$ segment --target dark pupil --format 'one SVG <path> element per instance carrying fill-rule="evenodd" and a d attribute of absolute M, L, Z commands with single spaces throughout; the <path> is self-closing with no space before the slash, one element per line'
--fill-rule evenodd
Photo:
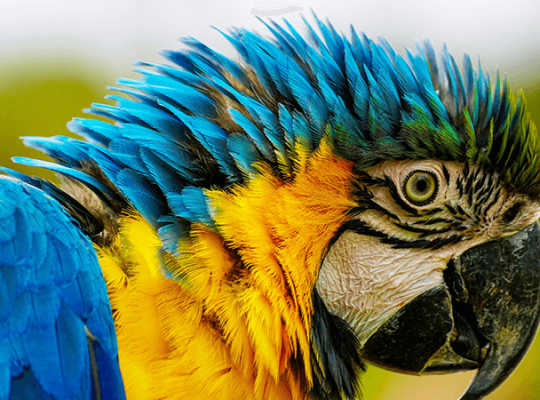
<path fill-rule="evenodd" d="M 423 178 L 420 178 L 416 183 L 416 187 L 417 191 L 421 193 L 426 191 L 428 187 L 427 179 Z"/>

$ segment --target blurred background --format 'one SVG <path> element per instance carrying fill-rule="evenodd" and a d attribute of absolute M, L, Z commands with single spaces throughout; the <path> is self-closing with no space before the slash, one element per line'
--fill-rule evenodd
<path fill-rule="evenodd" d="M 474 59 L 480 55 L 483 67 L 494 75 L 498 68 L 502 75 L 506 74 L 514 91 L 524 89 L 533 119 L 540 124 L 540 5 L 537 0 L 403 0 L 261 2 L 230 0 L 221 2 L 165 0 L 0 0 L 0 165 L 14 167 L 27 173 L 55 179 L 43 171 L 15 166 L 9 159 L 15 155 L 42 157 L 41 153 L 24 147 L 19 136 L 35 136 L 70 135 L 64 125 L 72 118 L 84 116 L 81 109 L 89 107 L 92 102 L 111 103 L 103 98 L 117 77 L 136 78 L 137 74 L 131 70 L 133 60 L 161 62 L 160 49 L 179 49 L 178 37 L 192 36 L 232 57 L 233 51 L 226 41 L 212 26 L 224 30 L 232 26 L 243 27 L 266 33 L 264 27 L 253 15 L 267 16 L 271 11 L 288 6 L 289 13 L 283 15 L 304 33 L 299 10 L 311 21 L 311 8 L 322 18 L 329 18 L 338 31 L 348 33 L 350 23 L 373 38 L 383 36 L 402 54 L 418 40 L 429 38 L 436 49 L 441 50 L 444 42 L 460 64 L 465 51 Z M 365 400 L 456 400 L 465 389 L 474 374 L 470 373 L 422 378 L 397 374 L 370 367 L 363 379 L 363 391 Z M 540 398 L 540 341 L 539 337 L 518 369 L 489 400 L 531 400 Z"/>

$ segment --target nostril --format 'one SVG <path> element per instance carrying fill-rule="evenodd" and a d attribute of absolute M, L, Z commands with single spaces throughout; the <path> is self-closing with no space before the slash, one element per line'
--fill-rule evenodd
<path fill-rule="evenodd" d="M 516 217 L 519 213 L 524 203 L 518 202 L 512 206 L 504 213 L 502 217 L 502 221 L 507 224 L 512 222 Z"/>

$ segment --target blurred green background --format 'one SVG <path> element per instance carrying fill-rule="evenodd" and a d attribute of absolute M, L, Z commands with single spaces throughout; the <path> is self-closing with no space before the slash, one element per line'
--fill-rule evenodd
<path fill-rule="evenodd" d="M 104 74 L 97 74 L 85 66 L 83 61 L 57 57 L 51 60 L 43 60 L 39 63 L 27 58 L 9 65 L 3 65 L 0 71 L 0 138 L 0 165 L 16 169 L 25 173 L 46 177 L 54 180 L 54 175 L 50 172 L 13 164 L 9 158 L 16 155 L 44 158 L 42 153 L 24 146 L 20 136 L 47 136 L 62 135 L 75 136 L 66 129 L 66 122 L 72 118 L 84 116 L 82 110 L 95 101 L 103 102 L 103 98 L 107 93 L 106 85 L 113 79 Z"/>
<path fill-rule="evenodd" d="M 71 135 L 64 126 L 71 118 L 84 116 L 81 109 L 89 107 L 92 102 L 112 103 L 103 99 L 116 77 L 136 77 L 129 64 L 134 60 L 159 61 L 158 50 L 165 48 L 179 48 L 175 40 L 180 36 L 192 35 L 218 49 L 225 43 L 209 24 L 224 29 L 232 25 L 255 27 L 259 32 L 263 30 L 250 11 L 254 3 L 237 0 L 220 6 L 202 1 L 195 4 L 169 1 L 95 1 L 93 5 L 76 1 L 52 1 L 25 0 L 17 3 L 3 0 L 0 4 L 0 165 L 15 168 L 25 173 L 55 179 L 49 172 L 13 165 L 9 158 L 16 155 L 44 158 L 40 152 L 24 147 L 19 136 Z M 412 47 L 416 38 L 430 37 L 438 51 L 445 41 L 460 63 L 463 51 L 482 55 L 484 64 L 493 74 L 497 65 L 508 75 L 513 90 L 524 89 L 533 119 L 540 124 L 540 49 L 537 24 L 540 8 L 536 2 L 520 0 L 521 14 L 516 14 L 518 5 L 508 6 L 503 2 L 464 2 L 414 1 L 406 6 L 398 1 L 386 0 L 378 3 L 366 2 L 362 4 L 364 15 L 359 15 L 360 3 L 345 1 L 338 7 L 327 1 L 297 2 L 307 12 L 312 6 L 320 16 L 329 16 L 338 29 L 346 32 L 348 24 L 352 22 L 358 30 L 364 30 L 372 37 L 382 34 L 400 51 L 405 46 Z M 364 398 L 368 400 L 456 400 L 465 389 L 474 372 L 443 376 L 417 377 L 395 374 L 370 366 L 362 381 Z M 540 337 L 517 370 L 489 399 L 494 400 L 531 400 L 540 398 Z M 286 16 L 298 26 L 300 18 L 297 14 Z M 461 14 L 452 8 L 468 6 Z M 226 46 L 225 53 L 232 54 L 230 47 Z M 482 29 L 474 25 L 483 22 Z"/>

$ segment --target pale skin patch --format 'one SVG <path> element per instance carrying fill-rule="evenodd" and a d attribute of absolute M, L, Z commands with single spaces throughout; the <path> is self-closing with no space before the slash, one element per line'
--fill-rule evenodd
<path fill-rule="evenodd" d="M 342 318 L 352 326 L 362 346 L 380 325 L 414 297 L 439 284 L 442 280 L 442 270 L 446 262 L 428 254 L 422 254 L 412 249 L 391 249 L 389 245 L 383 245 L 375 238 L 359 235 L 353 232 L 345 232 L 328 253 L 321 269 L 317 286 L 319 292 L 330 312 Z"/>
<path fill-rule="evenodd" d="M 349 323 L 357 335 L 362 346 L 373 333 L 400 308 L 420 294 L 434 287 L 444 285 L 443 272 L 450 260 L 472 247 L 500 237 L 512 235 L 537 220 L 540 216 L 539 204 L 520 194 L 509 193 L 503 188 L 500 192 L 496 176 L 487 175 L 473 167 L 468 168 L 469 186 L 458 182 L 457 176 L 465 176 L 463 163 L 430 160 L 420 161 L 386 161 L 365 172 L 373 178 L 383 181 L 390 179 L 394 185 L 394 197 L 391 189 L 383 184 L 368 186 L 375 202 L 395 217 L 373 209 L 362 212 L 355 218 L 389 237 L 409 242 L 426 239 L 447 239 L 457 234 L 455 229 L 444 229 L 452 224 L 460 226 L 460 240 L 437 248 L 393 248 L 392 244 L 382 243 L 380 238 L 349 231 L 344 232 L 328 252 L 321 267 L 316 287 L 330 312 L 342 318 Z M 419 206 L 408 200 L 404 187 L 405 179 L 416 171 L 427 171 L 436 178 L 439 187 L 428 204 Z M 422 233 L 403 229 L 403 225 L 409 229 L 424 228 L 439 231 L 422 236 Z M 505 222 L 504 217 L 510 218 L 512 212 L 506 213 L 516 204 L 520 204 L 511 222 Z M 475 202 L 465 193 L 467 188 L 482 202 Z M 395 200 L 396 193 L 405 204 L 400 206 Z M 434 209 L 440 210 L 431 214 L 427 212 Z M 489 190 L 490 183 L 497 189 Z M 417 216 L 410 209 L 416 210 Z"/>

